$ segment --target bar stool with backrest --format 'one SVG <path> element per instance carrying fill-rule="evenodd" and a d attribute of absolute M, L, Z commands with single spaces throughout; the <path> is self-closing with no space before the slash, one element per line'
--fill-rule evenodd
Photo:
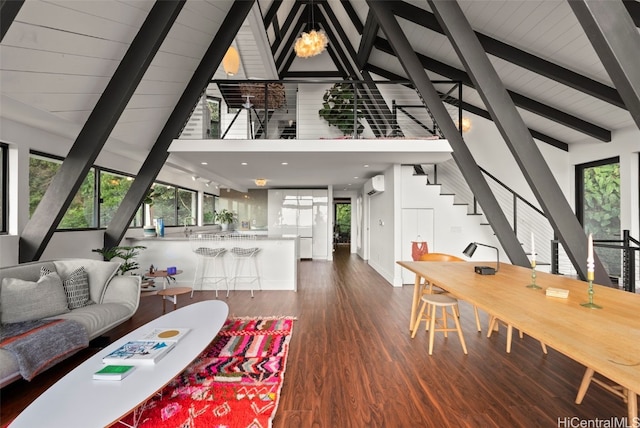
<path fill-rule="evenodd" d="M 233 264 L 232 271 L 233 275 L 231 279 L 235 291 L 238 281 L 246 282 L 251 284 L 251 297 L 254 298 L 254 290 L 253 283 L 257 282 L 258 286 L 258 290 L 261 290 L 261 285 L 257 257 L 260 249 L 256 244 L 256 235 L 242 234 L 233 234 L 228 237 L 229 252 L 232 256 Z"/>
<path fill-rule="evenodd" d="M 459 321 L 459 316 L 458 301 L 443 290 L 426 281 L 420 284 L 422 305 L 413 324 L 411 337 L 414 338 L 420 324 L 422 320 L 426 321 L 426 328 L 429 332 L 429 355 L 432 355 L 435 332 L 443 332 L 446 338 L 449 331 L 457 331 L 464 353 L 467 354 L 466 345 Z M 449 261 L 451 262 L 462 261 L 464 260 L 452 255 L 441 253 L 428 253 L 420 256 L 420 261 Z M 455 327 L 449 327 L 448 317 L 453 319 Z M 441 310 L 441 317 L 437 319 L 437 311 L 439 307 Z M 476 319 L 479 327 L 478 315 L 476 309 Z M 451 308 L 451 314 L 447 313 L 449 308 Z"/>
<path fill-rule="evenodd" d="M 222 236 L 214 234 L 208 234 L 196 233 L 189 236 L 192 251 L 196 254 L 197 262 L 194 278 L 193 286 L 191 292 L 191 298 L 197 287 L 202 290 L 205 283 L 214 284 L 217 298 L 218 296 L 218 283 L 224 282 L 227 290 L 227 298 L 229 295 L 229 289 L 228 278 L 225 266 L 224 257 L 226 250 Z"/>
<path fill-rule="evenodd" d="M 456 256 L 444 253 L 427 253 L 420 256 L 419 261 L 449 262 L 461 262 L 465 260 Z M 421 294 L 438 294 L 447 293 L 446 291 L 429 283 L 425 281 L 420 284 L 421 290 Z M 473 305 L 477 331 L 481 333 L 481 326 L 477 307 Z M 419 323 L 422 318 L 419 314 L 413 324 Z M 417 325 L 415 325 L 411 330 L 417 329 Z"/>

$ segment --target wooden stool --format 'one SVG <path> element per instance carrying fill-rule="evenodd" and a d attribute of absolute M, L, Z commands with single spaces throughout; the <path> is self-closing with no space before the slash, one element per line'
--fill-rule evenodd
<path fill-rule="evenodd" d="M 166 299 L 172 300 L 174 304 L 174 311 L 177 307 L 177 295 L 191 293 L 192 289 L 191 287 L 175 287 L 171 288 L 167 288 L 159 291 L 156 293 L 162 297 L 163 307 L 163 314 L 166 310 L 165 303 Z"/>
<path fill-rule="evenodd" d="M 492 315 L 490 317 L 487 336 L 489 338 L 494 330 L 498 330 L 500 320 Z M 511 349 L 512 339 L 512 334 L 513 326 L 510 324 L 506 324 L 502 323 L 507 326 L 507 335 L 506 352 L 510 353 Z M 540 342 L 542 349 L 544 354 L 547 354 L 547 350 L 546 345 L 542 342 Z M 522 331 L 519 331 L 519 337 L 522 339 L 524 335 Z"/>
<path fill-rule="evenodd" d="M 457 313 L 457 309 L 458 301 L 454 298 L 446 294 L 425 294 L 420 298 L 423 302 L 414 326 L 412 334 L 412 338 L 414 338 L 420 323 L 423 319 L 428 321 L 429 339 L 429 355 L 432 355 L 435 332 L 439 331 L 444 333 L 445 337 L 448 337 L 448 331 L 457 331 L 459 336 L 464 353 L 467 354 L 467 350 Z M 452 308 L 451 316 L 455 324 L 455 328 L 448 327 L 447 308 Z M 437 307 L 441 307 L 441 318 L 436 318 Z"/>

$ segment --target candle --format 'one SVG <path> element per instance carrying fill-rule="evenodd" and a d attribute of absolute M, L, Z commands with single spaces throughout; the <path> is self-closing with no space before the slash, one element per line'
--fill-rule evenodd
<path fill-rule="evenodd" d="M 531 259 L 535 264 L 536 258 L 535 247 L 534 238 L 534 234 L 535 233 L 531 232 Z"/>
<path fill-rule="evenodd" d="M 594 268 L 595 266 L 593 252 L 593 243 L 592 234 L 589 234 L 588 239 L 588 245 L 587 268 L 587 278 L 589 281 L 593 281 L 594 277 Z"/>

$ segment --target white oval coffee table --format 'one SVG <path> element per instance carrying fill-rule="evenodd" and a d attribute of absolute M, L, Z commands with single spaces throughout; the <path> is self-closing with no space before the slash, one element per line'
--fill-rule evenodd
<path fill-rule="evenodd" d="M 114 423 L 144 402 L 184 369 L 205 349 L 218 333 L 228 316 L 228 306 L 224 302 L 217 300 L 208 300 L 186 306 L 162 316 L 144 325 L 114 342 L 91 357 L 53 385 L 33 402 L 10 424 L 10 428 L 57 427 L 71 428 L 104 427 Z M 121 381 L 98 381 L 92 379 L 93 373 L 103 367 L 102 358 L 128 341 L 141 339 L 143 335 L 155 328 L 190 328 L 189 333 L 177 343 L 170 352 L 154 365 L 148 366 L 137 366 L 134 372 Z"/>

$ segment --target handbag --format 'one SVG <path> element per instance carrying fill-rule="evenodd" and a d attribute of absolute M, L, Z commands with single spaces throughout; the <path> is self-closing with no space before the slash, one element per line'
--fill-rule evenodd
<path fill-rule="evenodd" d="M 420 241 L 420 236 L 418 236 L 418 240 L 416 241 L 412 241 L 412 257 L 414 261 L 419 261 L 422 255 L 428 253 L 428 243 L 425 241 Z"/>

